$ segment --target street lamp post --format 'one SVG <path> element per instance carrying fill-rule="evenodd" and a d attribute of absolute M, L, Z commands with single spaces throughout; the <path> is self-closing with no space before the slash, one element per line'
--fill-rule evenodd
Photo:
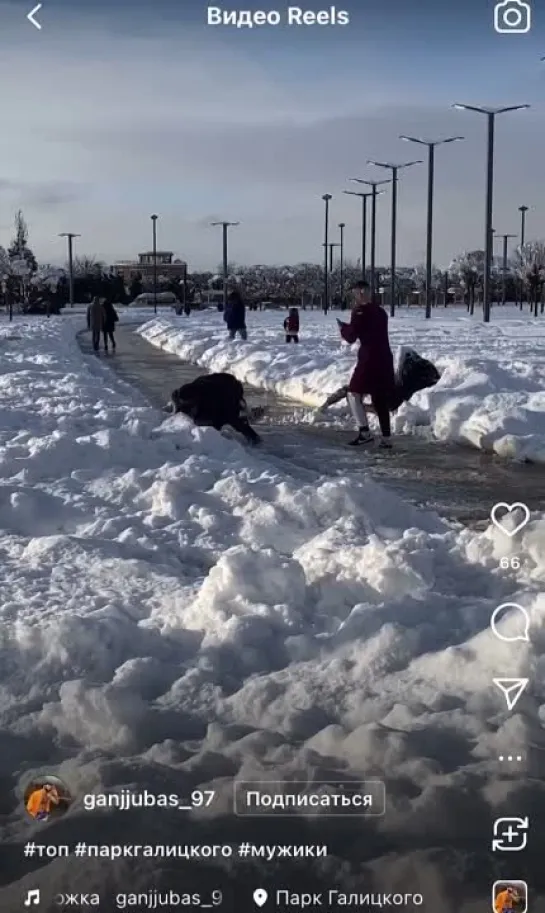
<path fill-rule="evenodd" d="M 329 272 L 331 276 L 334 267 L 333 256 L 334 249 L 340 246 L 340 244 L 336 242 L 328 242 L 329 258 Z"/>
<path fill-rule="evenodd" d="M 483 318 L 485 322 L 490 322 L 491 272 L 493 237 L 492 228 L 493 204 L 494 160 L 495 122 L 496 115 L 529 108 L 528 104 L 496 108 L 486 108 L 457 103 L 452 106 L 456 109 L 472 111 L 487 116 L 487 169 L 485 216 L 485 256 L 483 290 Z"/>
<path fill-rule="evenodd" d="M 372 192 L 359 192 L 344 190 L 343 193 L 347 195 L 352 195 L 361 198 L 362 204 L 361 235 L 361 271 L 362 279 L 366 280 L 366 259 L 367 237 L 367 199 L 373 196 Z"/>
<path fill-rule="evenodd" d="M 340 305 L 342 310 L 344 303 L 344 235 L 345 223 L 341 222 L 338 226 L 340 231 L 340 297 Z"/>
<path fill-rule="evenodd" d="M 521 259 L 520 297 L 520 310 L 523 310 L 524 279 L 522 274 L 523 262 L 525 239 L 526 213 L 530 207 L 523 205 L 518 208 L 521 214 L 521 228 L 520 237 Z"/>
<path fill-rule="evenodd" d="M 390 170 L 392 175 L 392 196 L 391 219 L 391 259 L 390 268 L 391 272 L 390 283 L 390 312 L 391 316 L 395 315 L 396 275 L 395 274 L 396 269 L 397 219 L 397 194 L 398 174 L 399 170 L 418 164 L 423 162 L 419 160 L 393 165 L 395 164 L 368 160 L 368 163 L 378 167 Z"/>
<path fill-rule="evenodd" d="M 502 240 L 503 244 L 502 271 L 502 305 L 506 305 L 506 278 L 507 270 L 508 248 L 508 240 L 518 236 L 514 234 L 503 234 L 503 235 L 494 233 L 495 235 L 495 240 Z"/>
<path fill-rule="evenodd" d="M 433 214 L 434 192 L 434 176 L 435 146 L 446 144 L 464 140 L 464 137 L 456 136 L 434 141 L 428 141 L 418 138 L 401 134 L 400 139 L 426 146 L 428 149 L 428 177 L 427 200 L 427 232 L 426 255 L 426 310 L 425 315 L 428 320 L 431 316 L 432 296 L 432 258 L 433 236 Z"/>
<path fill-rule="evenodd" d="M 332 198 L 332 195 L 326 193 L 321 197 L 325 204 L 324 238 L 324 292 L 323 296 L 324 298 L 322 308 L 327 315 L 329 308 L 329 288 L 328 265 L 328 245 L 329 223 L 329 203 Z"/>
<path fill-rule="evenodd" d="M 376 204 L 377 196 L 385 191 L 377 191 L 377 187 L 381 185 L 390 183 L 390 180 L 372 181 L 355 178 L 348 179 L 353 182 L 366 185 L 371 186 L 372 190 L 371 195 L 372 199 L 371 220 L 371 247 L 370 258 L 371 260 L 370 269 L 371 274 L 370 281 L 371 292 L 373 299 L 376 293 Z"/>
<path fill-rule="evenodd" d="M 153 263 L 153 289 L 154 311 L 155 315 L 157 312 L 157 235 L 156 224 L 158 219 L 158 215 L 154 214 L 150 216 L 152 223 L 152 241 Z"/>
<path fill-rule="evenodd" d="M 223 311 L 225 311 L 227 304 L 228 269 L 228 228 L 238 226 L 240 222 L 217 221 L 210 224 L 215 227 L 220 226 L 222 227 L 222 262 L 223 284 Z"/>
<path fill-rule="evenodd" d="M 72 309 L 74 305 L 74 284 L 73 261 L 73 239 L 82 236 L 79 234 L 66 232 L 59 234 L 59 237 L 63 237 L 67 238 L 68 244 L 68 257 L 69 279 L 69 304 Z"/>

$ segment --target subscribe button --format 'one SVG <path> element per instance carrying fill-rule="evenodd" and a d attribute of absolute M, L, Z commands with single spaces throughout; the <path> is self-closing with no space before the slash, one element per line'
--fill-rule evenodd
<path fill-rule="evenodd" d="M 386 799 L 386 792 L 384 783 L 378 779 L 358 782 L 324 781 L 311 783 L 299 781 L 288 782 L 272 781 L 263 782 L 237 781 L 234 786 L 234 807 L 236 815 L 248 817 L 283 816 L 315 816 L 338 817 L 342 816 L 373 817 L 385 815 Z"/>

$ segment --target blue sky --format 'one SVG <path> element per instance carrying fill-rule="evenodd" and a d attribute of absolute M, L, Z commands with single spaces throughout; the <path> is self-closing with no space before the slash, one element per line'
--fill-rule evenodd
<path fill-rule="evenodd" d="M 111 262 L 149 247 L 152 211 L 159 213 L 159 242 L 196 267 L 215 267 L 221 256 L 220 238 L 209 222 L 220 219 L 241 220 L 232 235 L 231 256 L 237 262 L 288 262 L 321 259 L 322 193 L 333 193 L 332 224 L 345 221 L 347 255 L 355 259 L 359 250 L 359 207 L 343 194 L 348 176 L 381 177 L 366 159 L 403 160 L 420 157 L 419 149 L 399 142 L 400 132 L 433 138 L 462 133 L 466 141 L 437 151 L 435 259 L 442 266 L 463 248 L 483 246 L 485 119 L 450 109 L 453 102 L 493 105 L 531 103 L 532 110 L 501 116 L 497 129 L 495 223 L 498 233 L 518 231 L 518 205 L 529 204 L 528 235 L 545 237 L 545 186 L 542 161 L 545 133 L 545 13 L 534 2 L 532 31 L 527 35 L 498 35 L 493 28 L 493 4 L 483 0 L 467 0 L 446 6 L 422 0 L 416 5 L 400 0 L 368 0 L 336 6 L 350 13 L 349 26 L 236 29 L 206 24 L 206 2 L 109 3 L 44 0 L 38 32 L 25 20 L 33 2 L 0 2 L 0 74 L 10 91 L 3 101 L 2 171 L 0 178 L 0 244 L 9 242 L 13 212 L 21 205 L 29 222 L 32 245 L 41 259 L 59 263 L 64 253 L 59 231 L 81 232 L 80 250 Z M 424 257 L 426 168 L 419 165 L 404 174 L 399 190 L 399 261 L 420 262 Z M 381 198 L 378 231 L 379 259 L 387 261 L 389 198 Z M 287 5 L 243 4 L 244 9 L 277 9 L 284 15 Z M 330 9 L 326 3 L 308 3 L 305 9 Z"/>

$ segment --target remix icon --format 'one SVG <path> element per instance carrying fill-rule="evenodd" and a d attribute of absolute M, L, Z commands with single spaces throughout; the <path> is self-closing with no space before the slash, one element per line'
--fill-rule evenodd
<path fill-rule="evenodd" d="M 527 845 L 527 840 L 529 825 L 529 820 L 526 816 L 525 818 L 503 818 L 497 819 L 494 823 L 492 847 L 492 851 L 509 852 L 515 852 L 524 850 Z"/>

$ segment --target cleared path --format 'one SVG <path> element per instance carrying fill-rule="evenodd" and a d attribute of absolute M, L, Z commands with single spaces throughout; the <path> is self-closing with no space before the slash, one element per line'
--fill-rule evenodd
<path fill-rule="evenodd" d="M 471 448 L 428 440 L 420 435 L 397 437 L 392 452 L 354 450 L 345 446 L 350 433 L 335 428 L 298 422 L 298 416 L 307 410 L 268 391 L 246 387 L 248 405 L 267 407 L 266 417 L 258 424 L 264 447 L 271 460 L 297 473 L 302 479 L 314 477 L 318 473 L 334 476 L 361 471 L 367 476 L 387 485 L 413 503 L 436 510 L 443 516 L 473 526 L 486 525 L 492 506 L 499 501 L 523 501 L 532 510 L 545 510 L 545 468 L 535 465 L 507 462 Z M 180 361 L 177 357 L 148 343 L 131 326 L 121 325 L 117 331 L 118 349 L 116 355 L 93 355 L 88 334 L 82 333 L 78 338 L 83 352 L 106 361 L 121 378 L 139 390 L 153 406 L 160 408 L 168 401 L 172 390 L 207 372 L 198 366 Z"/>

